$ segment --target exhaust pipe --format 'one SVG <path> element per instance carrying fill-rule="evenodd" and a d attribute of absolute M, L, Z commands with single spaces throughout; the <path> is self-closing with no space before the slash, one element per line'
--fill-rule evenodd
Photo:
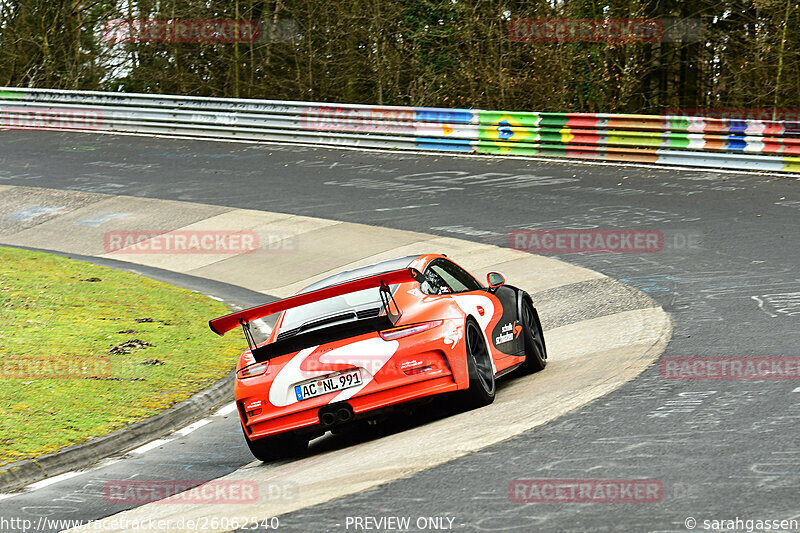
<path fill-rule="evenodd" d="M 353 415 L 352 410 L 346 407 L 342 407 L 337 410 L 336 415 L 337 421 L 340 423 L 344 423 L 352 419 Z"/>
<path fill-rule="evenodd" d="M 337 416 L 331 411 L 326 411 L 319 415 L 320 422 L 325 426 L 332 426 L 337 420 Z"/>
<path fill-rule="evenodd" d="M 319 421 L 325 428 L 348 422 L 354 418 L 354 413 L 351 406 L 346 403 L 338 403 L 336 404 L 328 405 L 321 408 L 318 413 Z"/>

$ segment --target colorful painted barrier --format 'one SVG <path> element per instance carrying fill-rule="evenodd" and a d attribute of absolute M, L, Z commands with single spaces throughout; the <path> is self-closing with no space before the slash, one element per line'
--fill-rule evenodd
<path fill-rule="evenodd" d="M 0 129 L 36 129 L 179 136 L 363 148 L 436 151 L 507 156 L 590 159 L 604 161 L 789 172 L 800 172 L 800 122 L 706 117 L 486 111 L 478 110 L 258 100 L 16 88 L 0 88 Z"/>

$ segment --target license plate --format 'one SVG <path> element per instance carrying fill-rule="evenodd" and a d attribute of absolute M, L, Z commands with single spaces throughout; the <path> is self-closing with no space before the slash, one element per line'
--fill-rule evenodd
<path fill-rule="evenodd" d="M 353 370 L 328 375 L 296 385 L 295 392 L 298 401 L 311 398 L 357 386 L 364 384 L 359 370 Z"/>

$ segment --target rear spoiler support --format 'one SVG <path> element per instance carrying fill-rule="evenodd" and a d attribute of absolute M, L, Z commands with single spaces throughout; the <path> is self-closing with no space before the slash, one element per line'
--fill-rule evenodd
<path fill-rule="evenodd" d="M 257 345 L 255 341 L 254 337 L 250 328 L 250 322 L 245 321 L 244 319 L 240 319 L 240 323 L 244 333 L 244 335 L 247 341 L 249 349 L 252 351 L 256 349 Z"/>
<path fill-rule="evenodd" d="M 402 316 L 402 312 L 396 302 L 389 286 L 382 282 L 381 281 L 380 292 L 380 297 L 384 308 L 386 309 L 387 315 L 393 326 L 395 326 Z M 393 313 L 389 304 L 393 302 L 396 312 Z"/>

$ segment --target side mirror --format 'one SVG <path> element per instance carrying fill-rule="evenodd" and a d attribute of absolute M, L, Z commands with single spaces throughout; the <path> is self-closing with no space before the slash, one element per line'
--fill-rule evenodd
<path fill-rule="evenodd" d="M 487 274 L 487 282 L 490 288 L 495 288 L 504 285 L 506 281 L 505 277 L 501 273 L 493 271 Z"/>

